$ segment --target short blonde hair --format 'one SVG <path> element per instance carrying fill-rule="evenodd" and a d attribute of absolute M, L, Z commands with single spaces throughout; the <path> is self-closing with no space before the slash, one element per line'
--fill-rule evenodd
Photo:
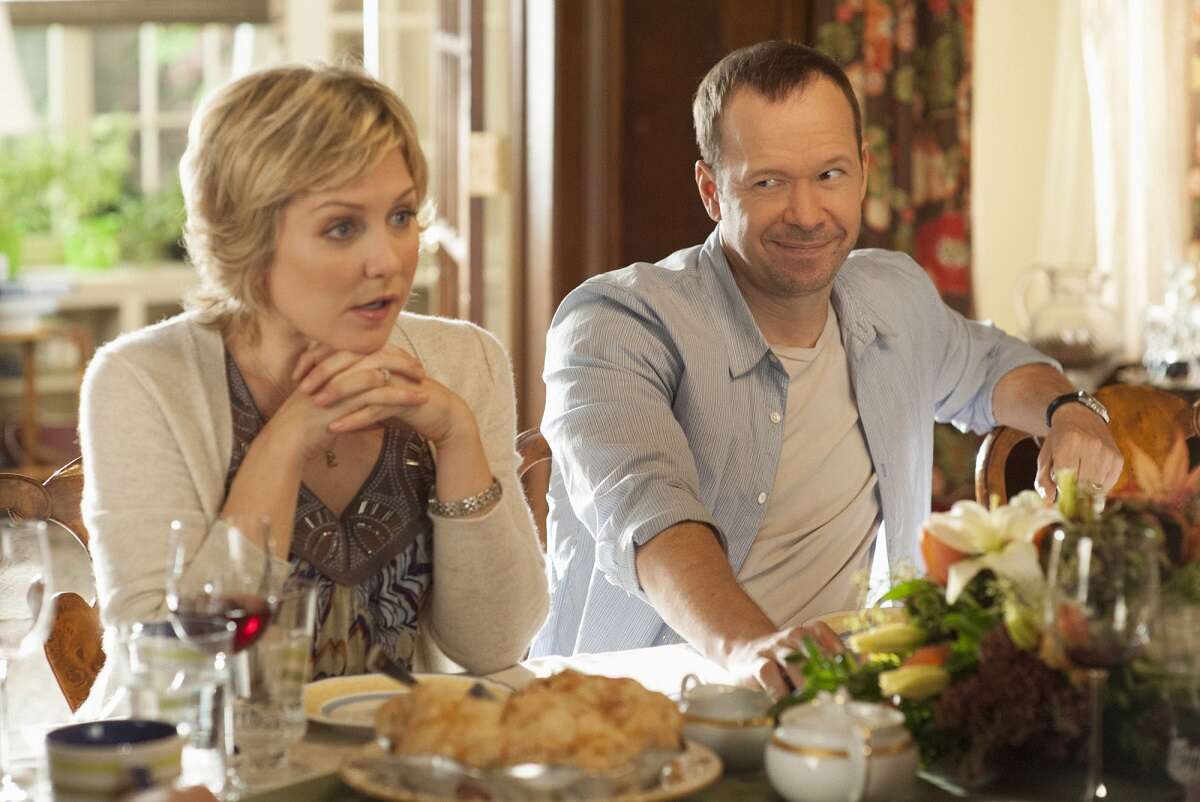
<path fill-rule="evenodd" d="M 393 91 L 356 67 L 286 66 L 255 72 L 223 87 L 205 102 L 192 121 L 180 172 L 187 214 L 184 235 L 187 251 L 201 278 L 200 287 L 189 300 L 189 306 L 227 333 L 236 330 L 258 337 L 257 317 L 269 307 L 264 274 L 274 255 L 277 218 L 285 206 L 300 195 L 345 185 L 399 148 L 416 187 L 418 209 L 427 201 L 428 169 L 411 114 Z"/>

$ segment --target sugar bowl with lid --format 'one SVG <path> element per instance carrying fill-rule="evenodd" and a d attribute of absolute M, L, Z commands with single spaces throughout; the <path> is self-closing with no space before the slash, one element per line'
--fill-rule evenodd
<path fill-rule="evenodd" d="M 918 751 L 899 711 L 885 705 L 848 701 L 842 693 L 837 697 L 822 692 L 814 701 L 785 710 L 766 748 L 765 761 L 767 774 L 773 788 L 789 802 L 881 802 L 907 799 L 913 791 L 918 761 Z"/>
<path fill-rule="evenodd" d="M 726 769 L 733 772 L 752 771 L 761 768 L 766 744 L 770 737 L 774 722 L 768 711 L 773 702 L 765 693 L 749 688 L 730 685 L 703 683 L 694 675 L 690 674 L 683 678 L 680 694 L 680 707 L 683 714 L 683 732 L 686 739 L 700 742 L 713 749 L 720 757 Z"/>

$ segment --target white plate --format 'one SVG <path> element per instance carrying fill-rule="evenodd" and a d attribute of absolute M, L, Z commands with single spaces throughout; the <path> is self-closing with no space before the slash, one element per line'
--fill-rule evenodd
<path fill-rule="evenodd" d="M 607 802 L 663 802 L 689 797 L 718 781 L 722 772 L 721 760 L 708 746 L 688 740 L 684 751 L 664 768 L 658 784 L 643 791 L 632 791 L 617 797 L 610 797 Z M 370 743 L 348 754 L 339 772 L 343 782 L 360 793 L 389 802 L 454 802 L 461 797 L 437 796 L 413 790 L 397 783 L 393 773 L 396 769 L 385 765 L 385 771 L 381 774 L 378 767 L 385 755 L 378 743 Z"/>
<path fill-rule="evenodd" d="M 359 675 L 329 678 L 306 684 L 303 699 L 307 718 L 311 721 L 368 736 L 373 735 L 375 713 L 378 707 L 393 696 L 408 692 L 406 686 L 382 674 Z M 477 682 L 481 682 L 500 698 L 512 692 L 509 688 L 489 680 L 463 675 L 441 674 L 416 674 L 418 681 L 424 683 L 450 683 L 463 688 L 464 692 Z"/>

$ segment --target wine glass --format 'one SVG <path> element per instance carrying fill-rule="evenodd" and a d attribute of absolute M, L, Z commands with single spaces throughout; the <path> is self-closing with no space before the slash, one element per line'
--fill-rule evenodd
<path fill-rule="evenodd" d="M 44 643 L 50 630 L 53 606 L 53 589 L 51 585 L 51 558 L 45 521 L 16 520 L 8 510 L 0 510 L 0 801 L 12 802 L 31 798 L 13 772 L 8 743 L 8 711 L 6 688 L 9 661 L 30 654 Z"/>
<path fill-rule="evenodd" d="M 247 788 L 235 771 L 235 746 L 233 736 L 234 702 L 239 682 L 245 684 L 245 671 L 237 671 L 237 660 L 262 636 L 271 619 L 276 577 L 272 577 L 272 544 L 270 522 L 266 517 L 253 516 L 219 520 L 206 531 L 195 532 L 176 520 L 170 524 L 166 589 L 166 602 L 172 624 L 178 636 L 198 648 L 208 650 L 223 670 L 224 681 L 217 707 L 222 713 L 215 725 L 224 762 L 222 797 L 237 800 Z M 212 635 L 231 631 L 231 642 Z"/>
<path fill-rule="evenodd" d="M 1070 660 L 1087 671 L 1091 712 L 1087 778 L 1083 798 L 1084 802 L 1105 798 L 1108 792 L 1102 780 L 1103 704 L 1109 670 L 1127 663 L 1147 645 L 1158 602 L 1158 535 L 1152 528 L 1130 524 L 1123 519 L 1112 518 L 1060 528 L 1054 533 L 1047 581 L 1046 608 L 1047 627 Z"/>
<path fill-rule="evenodd" d="M 215 632 L 229 628 L 234 630 L 233 653 L 241 652 L 259 638 L 269 623 L 272 594 L 270 522 L 267 518 L 253 517 L 242 519 L 220 519 L 194 543 L 186 528 L 178 521 L 171 521 L 166 596 L 167 607 L 179 637 L 195 641 Z"/>
<path fill-rule="evenodd" d="M 1168 775 L 1185 786 L 1186 802 L 1200 802 L 1200 606 L 1178 601 L 1170 605 L 1164 604 L 1164 612 L 1160 619 L 1157 637 L 1165 679 L 1165 693 L 1171 717 L 1172 729 L 1167 762 Z"/>

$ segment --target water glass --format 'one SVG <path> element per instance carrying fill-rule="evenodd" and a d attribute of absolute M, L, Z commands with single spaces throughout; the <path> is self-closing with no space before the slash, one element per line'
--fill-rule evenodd
<path fill-rule="evenodd" d="M 269 624 L 254 644 L 231 656 L 230 703 L 226 721 L 233 738 L 233 776 L 245 789 L 269 781 L 288 765 L 287 751 L 304 737 L 307 725 L 303 701 L 303 688 L 311 676 L 311 655 L 316 606 L 316 585 L 306 581 L 292 581 L 273 600 Z"/>
<path fill-rule="evenodd" d="M 0 799 L 10 802 L 31 798 L 27 786 L 33 781 L 23 765 L 19 771 L 10 758 L 8 737 L 11 732 L 6 687 L 10 660 L 28 656 L 41 649 L 50 631 L 54 609 L 51 554 L 45 521 L 18 520 L 6 507 L 0 510 Z M 11 711 L 20 715 L 20 706 Z"/>
<path fill-rule="evenodd" d="M 174 626 L 167 620 L 122 625 L 118 635 L 132 717 L 159 720 L 175 724 L 191 746 L 202 749 L 215 748 L 220 699 L 219 690 L 226 678 L 226 655 L 232 651 L 233 629 L 214 632 L 200 638 L 180 639 Z"/>
<path fill-rule="evenodd" d="M 1165 679 L 1165 692 L 1172 720 L 1172 728 L 1167 767 L 1169 775 L 1185 787 L 1187 802 L 1200 802 L 1200 606 L 1178 603 L 1164 606 L 1164 613 L 1159 622 L 1159 642 Z"/>

